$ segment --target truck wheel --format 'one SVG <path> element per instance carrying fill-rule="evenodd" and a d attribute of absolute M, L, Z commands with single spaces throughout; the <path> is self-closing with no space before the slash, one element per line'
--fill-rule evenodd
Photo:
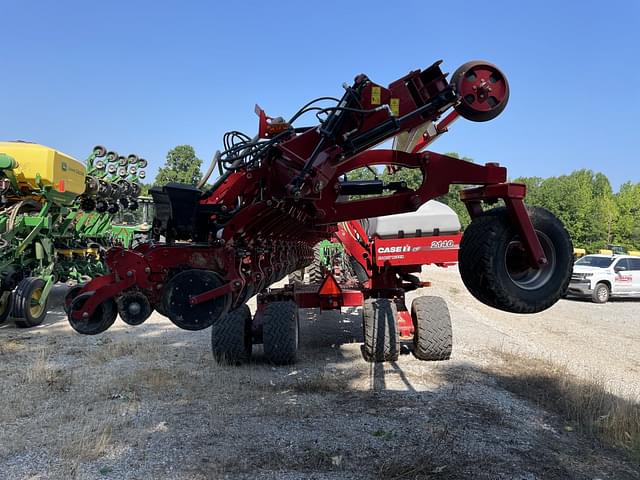
<path fill-rule="evenodd" d="M 420 360 L 448 360 L 452 352 L 452 328 L 449 310 L 444 299 L 433 296 L 422 296 L 414 299 L 411 308 L 411 312 L 414 328 L 414 356 Z"/>
<path fill-rule="evenodd" d="M 2 324 L 8 317 L 11 312 L 12 300 L 12 290 L 5 290 L 0 293 L 0 324 Z"/>
<path fill-rule="evenodd" d="M 391 299 L 385 298 L 379 298 L 375 299 L 367 299 L 364 304 L 363 309 L 363 324 L 364 334 L 363 357 L 370 362 L 374 362 L 397 361 L 400 350 L 400 337 L 397 326 L 397 308 L 395 304 Z"/>
<path fill-rule="evenodd" d="M 597 284 L 592 293 L 592 302 L 602 304 L 607 302 L 610 297 L 610 289 L 606 283 L 601 282 Z"/>
<path fill-rule="evenodd" d="M 271 362 L 278 365 L 293 364 L 296 360 L 299 339 L 299 328 L 298 309 L 296 304 L 292 301 L 278 301 L 268 303 L 263 312 L 263 344 L 265 357 Z"/>
<path fill-rule="evenodd" d="M 471 294 L 485 304 L 495 308 L 514 313 L 534 313 L 542 311 L 553 305 L 567 289 L 572 271 L 572 244 L 568 234 L 559 220 L 547 210 L 537 207 L 528 207 L 530 218 L 548 261 L 538 269 L 531 268 L 518 234 L 510 219 L 507 209 L 503 207 L 490 210 L 473 220 L 464 232 L 459 251 L 459 268 L 462 280 Z"/>
<path fill-rule="evenodd" d="M 34 277 L 27 277 L 18 284 L 13 296 L 13 309 L 12 314 L 15 318 L 16 327 L 25 328 L 33 327 L 41 324 L 47 313 L 47 308 L 48 298 L 45 298 L 41 305 L 40 303 L 46 282 L 43 279 Z"/>
<path fill-rule="evenodd" d="M 231 364 L 238 365 L 248 361 L 250 359 L 252 348 L 252 321 L 251 313 L 247 304 L 242 306 L 230 312 L 212 325 L 211 339 L 213 355 L 217 362 L 225 362 Z"/>

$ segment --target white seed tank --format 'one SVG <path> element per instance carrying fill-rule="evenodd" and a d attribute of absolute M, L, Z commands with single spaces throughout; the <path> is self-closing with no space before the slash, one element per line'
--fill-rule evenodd
<path fill-rule="evenodd" d="M 399 232 L 403 232 L 405 237 L 411 237 L 420 235 L 425 236 L 429 236 L 433 235 L 438 231 L 440 235 L 458 233 L 461 227 L 457 214 L 447 205 L 434 200 L 430 200 L 419 208 L 414 212 L 378 217 L 374 217 L 363 221 L 365 227 L 369 236 L 377 235 L 382 238 L 389 237 L 397 237 Z"/>

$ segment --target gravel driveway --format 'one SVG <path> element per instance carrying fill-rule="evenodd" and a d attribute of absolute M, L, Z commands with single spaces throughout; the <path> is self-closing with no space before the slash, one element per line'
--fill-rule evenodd
<path fill-rule="evenodd" d="M 318 479 L 385 478 L 466 479 L 640 479 L 640 467 L 627 457 L 573 428 L 562 419 L 502 387 L 500 372 L 505 353 L 549 359 L 586 378 L 604 378 L 603 388 L 637 402 L 640 379 L 640 302 L 616 301 L 603 305 L 564 299 L 547 312 L 530 316 L 510 315 L 482 306 L 465 291 L 455 269 L 428 268 L 423 275 L 435 285 L 414 294 L 442 295 L 450 304 L 454 328 L 454 354 L 449 362 L 424 363 L 407 354 L 392 364 L 366 364 L 360 355 L 361 327 L 359 309 L 321 314 L 314 310 L 301 311 L 301 360 L 291 367 L 273 367 L 262 361 L 260 347 L 255 348 L 255 363 L 238 368 L 214 364 L 209 351 L 209 332 L 183 332 L 156 313 L 141 327 L 131 328 L 119 321 L 107 333 L 94 337 L 78 336 L 68 326 L 59 307 L 64 289 L 55 290 L 57 302 L 45 325 L 29 330 L 16 329 L 11 322 L 0 326 L 0 385 L 3 403 L 0 413 L 0 479 L 88 478 L 115 479 L 313 478 Z"/>

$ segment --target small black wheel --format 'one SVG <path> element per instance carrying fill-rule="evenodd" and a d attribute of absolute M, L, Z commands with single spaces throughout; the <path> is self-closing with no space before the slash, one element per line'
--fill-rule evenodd
<path fill-rule="evenodd" d="M 5 290 L 0 293 L 0 324 L 2 324 L 9 316 L 11 312 L 12 302 L 12 290 Z"/>
<path fill-rule="evenodd" d="M 378 298 L 376 299 L 367 299 L 364 304 L 363 309 L 363 319 L 364 343 L 362 351 L 364 359 L 370 362 L 374 362 L 397 361 L 400 351 L 400 337 L 397 326 L 397 308 L 393 300 L 386 298 Z"/>
<path fill-rule="evenodd" d="M 422 296 L 414 299 L 412 303 L 411 312 L 414 328 L 414 356 L 419 359 L 429 361 L 448 360 L 452 352 L 452 328 L 449 310 L 445 300 L 440 297 L 430 296 Z"/>
<path fill-rule="evenodd" d="M 117 317 L 117 307 L 114 299 L 107 299 L 97 307 L 92 315 L 88 317 L 83 317 L 79 320 L 75 320 L 71 314 L 81 310 L 84 304 L 93 294 L 93 292 L 88 292 L 79 295 L 73 299 L 69 308 L 69 312 L 68 317 L 71 327 L 79 333 L 87 335 L 94 335 L 102 333 L 112 326 Z"/>
<path fill-rule="evenodd" d="M 47 313 L 48 296 L 43 299 L 44 288 L 46 283 L 43 279 L 34 277 L 27 277 L 19 283 L 13 295 L 13 306 L 12 315 L 14 318 L 16 326 L 23 328 L 33 327 L 41 324 Z"/>
<path fill-rule="evenodd" d="M 455 71 L 451 78 L 450 83 L 456 90 L 460 98 L 460 102 L 454 109 L 462 116 L 470 121 L 481 122 L 488 121 L 498 116 L 507 105 L 509 97 L 509 86 L 505 75 L 494 65 L 484 61 L 472 61 L 464 64 Z"/>
<path fill-rule="evenodd" d="M 76 285 L 69 288 L 65 296 L 63 306 L 65 313 L 69 313 L 71 303 L 83 288 L 83 285 Z"/>
<path fill-rule="evenodd" d="M 163 302 L 159 302 L 153 305 L 154 310 L 164 317 L 168 317 L 166 310 L 164 309 Z"/>
<path fill-rule="evenodd" d="M 93 148 L 93 154 L 96 158 L 100 158 L 105 156 L 107 152 L 106 148 L 104 146 L 98 145 Z"/>
<path fill-rule="evenodd" d="M 127 163 L 128 161 L 129 165 L 133 165 L 137 163 L 139 159 L 137 155 L 133 154 L 129 154 L 127 158 Z"/>
<path fill-rule="evenodd" d="M 118 312 L 122 320 L 127 324 L 133 326 L 140 325 L 146 321 L 152 313 L 152 308 L 148 299 L 144 294 L 137 292 L 130 292 L 120 296 L 117 301 Z"/>
<path fill-rule="evenodd" d="M 117 152 L 111 151 L 110 151 L 106 153 L 105 157 L 105 161 L 108 163 L 117 162 L 119 156 Z"/>
<path fill-rule="evenodd" d="M 495 308 L 514 313 L 536 313 L 544 310 L 556 303 L 567 290 L 573 268 L 572 245 L 570 237 L 561 222 L 551 213 L 545 209 L 537 207 L 528 207 L 528 213 L 549 263 L 536 269 L 530 266 L 519 236 L 506 208 L 502 207 L 490 210 L 475 218 L 465 230 L 460 246 L 459 255 L 459 270 L 463 282 L 471 294 L 485 304 Z"/>
<path fill-rule="evenodd" d="M 263 314 L 263 324 L 262 328 L 263 338 L 264 353 L 267 360 L 277 365 L 293 364 L 296 360 L 299 341 L 299 322 L 297 305 L 292 301 L 277 301 L 266 304 Z"/>
<path fill-rule="evenodd" d="M 607 302 L 610 297 L 610 288 L 606 283 L 600 282 L 595 287 L 592 293 L 592 302 L 602 304 Z"/>
<path fill-rule="evenodd" d="M 248 306 L 244 303 L 242 306 L 230 312 L 212 325 L 211 337 L 212 349 L 213 355 L 217 362 L 225 362 L 230 364 L 237 365 L 247 362 L 250 359 L 252 350 L 252 317 Z"/>

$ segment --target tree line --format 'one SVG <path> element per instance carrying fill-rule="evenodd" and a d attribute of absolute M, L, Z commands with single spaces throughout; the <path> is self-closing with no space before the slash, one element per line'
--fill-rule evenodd
<path fill-rule="evenodd" d="M 563 222 L 575 245 L 593 252 L 610 244 L 620 245 L 629 250 L 640 250 L 640 183 L 627 182 L 622 184 L 618 192 L 614 192 L 606 174 L 582 168 L 569 174 L 555 177 L 518 177 L 512 181 L 527 184 L 526 204 L 543 207 L 551 211 Z M 164 165 L 157 174 L 153 185 L 163 185 L 171 181 L 183 183 L 196 184 L 202 176 L 201 171 L 202 160 L 197 157 L 193 148 L 188 145 L 180 145 L 169 151 Z M 421 172 L 416 169 L 402 169 L 394 173 L 372 169 L 362 168 L 349 173 L 350 180 L 379 178 L 384 181 L 405 181 L 409 188 L 416 189 L 422 182 Z M 458 214 L 463 228 L 469 224 L 470 218 L 464 205 L 459 198 L 459 191 L 466 187 L 459 185 L 452 185 L 448 194 L 436 199 L 447 204 Z M 457 153 L 447 153 L 456 158 L 460 158 Z M 147 192 L 150 185 L 145 185 L 143 192 Z M 474 161 L 467 157 L 461 157 L 465 160 Z"/>

